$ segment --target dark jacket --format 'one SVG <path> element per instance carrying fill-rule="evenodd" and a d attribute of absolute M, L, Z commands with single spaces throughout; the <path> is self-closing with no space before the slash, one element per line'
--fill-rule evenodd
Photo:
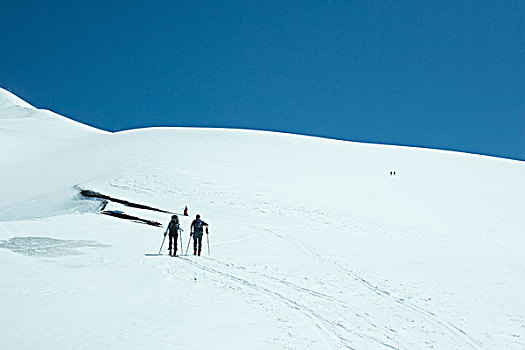
<path fill-rule="evenodd" d="M 203 234 L 203 230 L 204 226 L 208 226 L 208 224 L 202 220 L 200 219 L 196 219 L 192 221 L 191 227 L 195 235 L 198 236 L 202 236 Z"/>
<path fill-rule="evenodd" d="M 180 226 L 178 218 L 172 218 L 168 226 L 168 231 L 170 235 L 173 235 L 177 234 Z"/>

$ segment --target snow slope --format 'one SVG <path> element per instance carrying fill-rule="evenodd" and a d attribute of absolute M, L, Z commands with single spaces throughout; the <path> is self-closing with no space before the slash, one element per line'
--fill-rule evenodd
<path fill-rule="evenodd" d="M 4 90 L 0 90 L 0 270 L 0 300 L 4 302 L 0 323 L 0 348 L 36 348 L 137 349 L 147 348 L 376 349 L 525 349 L 525 301 L 521 292 L 525 286 L 525 164 L 521 162 L 445 151 L 346 142 L 303 136 L 258 131 L 185 128 L 154 128 L 113 133 L 96 130 L 47 111 L 38 110 Z M 187 204 L 191 217 L 182 219 L 185 251 L 190 221 L 198 211 L 210 225 L 210 257 L 204 246 L 204 256 L 173 258 L 157 255 L 164 230 L 99 214 L 100 202 L 80 198 L 78 188 L 94 190 L 118 198 L 178 212 Z M 167 224 L 170 215 L 110 203 L 106 209 L 120 211 Z"/>

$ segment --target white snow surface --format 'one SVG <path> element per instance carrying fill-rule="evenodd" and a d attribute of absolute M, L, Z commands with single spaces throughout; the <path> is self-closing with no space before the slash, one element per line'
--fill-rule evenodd
<path fill-rule="evenodd" d="M 110 133 L 91 128 L 48 111 L 37 109 L 4 90 L 0 90 L 0 301 L 0 349 L 525 349 L 525 162 L 469 154 L 395 146 L 365 144 L 262 131 L 186 128 L 154 128 Z M 94 190 L 107 195 L 180 213 L 187 204 L 191 216 L 182 218 L 184 252 L 188 243 L 190 222 L 198 212 L 210 225 L 209 256 L 205 239 L 201 258 L 190 255 L 173 258 L 158 252 L 170 215 L 111 203 L 105 208 L 160 222 L 165 226 L 159 228 L 99 214 L 99 201 L 81 199 L 78 188 Z"/>

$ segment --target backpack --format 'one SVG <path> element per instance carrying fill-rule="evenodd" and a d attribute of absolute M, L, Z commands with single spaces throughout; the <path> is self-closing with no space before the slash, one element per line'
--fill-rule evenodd
<path fill-rule="evenodd" d="M 198 230 L 202 230 L 203 224 L 202 225 L 202 220 L 198 219 L 195 222 L 194 227 Z"/>
<path fill-rule="evenodd" d="M 179 222 L 178 218 L 175 218 L 174 220 L 173 218 L 169 225 L 170 232 L 171 231 L 177 231 L 179 228 Z"/>

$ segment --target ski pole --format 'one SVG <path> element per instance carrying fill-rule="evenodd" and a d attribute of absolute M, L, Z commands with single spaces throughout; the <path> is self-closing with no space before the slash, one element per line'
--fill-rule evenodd
<path fill-rule="evenodd" d="M 179 231 L 180 229 L 180 235 L 181 251 L 181 256 L 183 253 L 183 242 L 182 233 L 183 231 L 180 227 Z"/>
<path fill-rule="evenodd" d="M 210 251 L 209 238 L 209 234 L 208 227 L 206 227 L 207 241 L 208 254 L 210 257 Z"/>
<path fill-rule="evenodd" d="M 160 256 L 162 248 L 165 241 L 166 235 L 167 230 L 164 234 L 164 237 L 160 248 L 159 251 L 158 255 L 159 254 Z"/>
<path fill-rule="evenodd" d="M 191 240 L 192 236 L 191 238 L 191 232 L 190 235 L 186 251 L 186 254 L 184 255 L 187 255 L 189 247 Z"/>

